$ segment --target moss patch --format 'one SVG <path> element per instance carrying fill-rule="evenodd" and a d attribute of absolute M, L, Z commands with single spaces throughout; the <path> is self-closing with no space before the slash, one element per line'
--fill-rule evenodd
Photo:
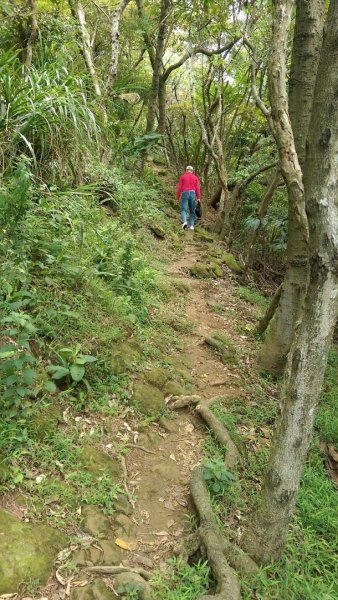
<path fill-rule="evenodd" d="M 114 345 L 112 349 L 111 361 L 111 366 L 113 374 L 119 374 L 124 373 L 132 368 L 139 360 L 141 355 L 141 351 L 138 343 L 134 340 L 130 340 Z"/>
<path fill-rule="evenodd" d="M 3 558 L 0 562 L 0 594 L 17 592 L 22 584 L 31 580 L 41 584 L 46 584 L 52 570 L 55 559 L 59 551 L 67 545 L 67 537 L 62 533 L 58 532 L 46 525 L 32 525 L 21 521 L 6 511 L 0 509 L 0 554 Z"/>
<path fill-rule="evenodd" d="M 113 481 L 119 480 L 121 476 L 121 469 L 119 461 L 91 445 L 85 444 L 83 447 L 82 453 L 80 457 L 80 461 L 83 468 L 94 476 L 98 477 L 104 473 L 108 475 Z"/>
<path fill-rule="evenodd" d="M 157 388 L 161 390 L 165 385 L 169 378 L 167 370 L 164 369 L 159 367 L 145 372 L 144 375 L 146 382 Z"/>
<path fill-rule="evenodd" d="M 190 393 L 178 383 L 173 381 L 171 381 L 167 383 L 165 387 L 165 391 L 166 395 L 173 395 L 175 396 L 186 395 Z"/>
<path fill-rule="evenodd" d="M 89 505 L 84 508 L 83 513 L 83 526 L 84 530 L 94 537 L 107 536 L 111 533 L 111 528 L 110 523 L 107 517 L 95 506 Z"/>
<path fill-rule="evenodd" d="M 142 413 L 146 415 L 155 416 L 165 408 L 164 399 L 164 395 L 162 391 L 161 391 L 153 385 L 145 383 L 136 382 L 134 385 L 133 394 L 133 401 L 136 406 L 140 411 Z"/>
<path fill-rule="evenodd" d="M 199 279 L 204 279 L 218 277 L 222 277 L 222 269 L 217 263 L 213 262 L 214 263 L 197 263 L 190 268 L 190 274 Z"/>
<path fill-rule="evenodd" d="M 199 228 L 195 231 L 195 235 L 196 235 L 200 238 L 207 241 L 214 241 L 214 235 L 204 229 L 200 228 Z"/>
<path fill-rule="evenodd" d="M 211 262 L 215 262 L 219 265 L 226 265 L 233 271 L 237 273 L 243 272 L 243 267 L 235 257 L 232 253 L 226 252 L 220 248 L 212 248 L 208 254 L 208 258 Z"/>

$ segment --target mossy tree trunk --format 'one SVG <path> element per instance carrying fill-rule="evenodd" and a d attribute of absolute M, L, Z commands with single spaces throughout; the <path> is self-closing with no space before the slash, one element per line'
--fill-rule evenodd
<path fill-rule="evenodd" d="M 111 52 L 109 69 L 107 87 L 112 86 L 115 82 L 117 75 L 118 68 L 119 48 L 120 22 L 123 13 L 130 1 L 131 0 L 121 0 L 117 6 L 114 10 L 112 14 L 111 21 Z"/>
<path fill-rule="evenodd" d="M 331 0 L 316 83 L 311 121 L 308 138 L 308 147 L 304 172 L 304 180 L 308 217 L 311 234 L 309 247 L 310 265 L 310 277 L 301 319 L 296 329 L 288 358 L 282 390 L 282 412 L 277 424 L 259 508 L 242 540 L 242 545 L 258 563 L 267 563 L 279 557 L 285 545 L 289 524 L 294 511 L 301 475 L 312 437 L 313 425 L 327 361 L 327 357 L 338 313 L 338 271 L 337 267 L 338 245 L 338 126 L 337 118 L 338 104 L 337 90 L 338 86 L 338 2 Z"/>
<path fill-rule="evenodd" d="M 299 163 L 302 169 L 304 164 L 306 151 L 306 141 L 311 117 L 314 89 L 322 40 L 323 24 L 324 0 L 296 0 L 297 9 L 292 56 L 289 95 L 289 111 L 294 137 L 294 141 Z M 288 241 L 286 271 L 279 303 L 270 329 L 267 335 L 260 354 L 260 363 L 261 367 L 277 375 L 283 371 L 297 320 L 299 302 L 307 280 L 306 244 L 299 230 L 299 205 L 294 201 L 293 194 L 289 194 L 288 227 Z M 277 71 L 274 77 L 279 77 Z"/>
<path fill-rule="evenodd" d="M 69 5 L 73 16 L 76 20 L 79 26 L 82 44 L 82 51 L 85 63 L 92 82 L 94 91 L 97 97 L 102 98 L 102 93 L 92 55 L 91 41 L 87 26 L 84 8 L 80 0 L 69 0 Z"/>
<path fill-rule="evenodd" d="M 31 65 L 32 65 L 33 51 L 34 44 L 38 33 L 38 26 L 37 13 L 36 0 L 27 0 L 27 6 L 29 13 L 30 30 L 24 55 L 24 64 L 26 69 L 30 69 Z"/>

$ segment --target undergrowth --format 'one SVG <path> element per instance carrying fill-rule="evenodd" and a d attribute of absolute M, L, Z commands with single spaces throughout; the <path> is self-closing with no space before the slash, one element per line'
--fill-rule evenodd
<path fill-rule="evenodd" d="M 93 503 L 107 511 L 117 490 L 116 483 L 107 476 L 95 477 L 83 470 L 76 471 L 83 441 L 83 432 L 73 421 L 77 414 L 116 414 L 131 401 L 129 370 L 140 366 L 147 357 L 142 355 L 149 338 L 155 338 L 153 356 L 162 326 L 150 324 L 149 315 L 171 292 L 163 285 L 158 285 L 158 269 L 171 250 L 167 243 L 163 258 L 147 225 L 155 218 L 166 231 L 169 226 L 160 208 L 159 190 L 132 178 L 122 168 L 93 165 L 87 182 L 76 188 L 61 190 L 41 184 L 30 171 L 29 161 L 22 160 L 11 177 L 3 180 L 0 190 L 0 228 L 3 234 L 0 241 L 0 385 L 2 420 L 0 427 L 0 484 L 2 491 L 12 491 L 19 487 L 30 496 L 31 509 L 37 516 L 43 506 L 54 502 L 74 513 L 77 508 L 79 494 L 85 503 Z M 167 337 L 175 344 L 175 335 L 168 324 Z"/>
<path fill-rule="evenodd" d="M 335 600 L 338 596 L 338 563 L 337 559 L 338 545 L 337 490 L 324 465 L 324 455 L 319 446 L 320 441 L 338 444 L 338 430 L 334 419 L 338 409 L 338 353 L 335 348 L 330 354 L 321 401 L 317 413 L 314 438 L 302 477 L 295 518 L 291 526 L 286 549 L 281 560 L 275 564 L 260 569 L 257 575 L 242 579 L 243 600 L 286 600 L 290 598 L 297 600 Z M 222 497 L 212 496 L 213 506 L 221 527 L 230 523 L 232 527 L 244 524 L 256 506 L 259 496 L 260 482 L 266 466 L 272 429 L 278 407 L 273 399 L 268 383 L 264 379 L 244 386 L 251 393 L 250 398 L 238 396 L 224 407 L 221 401 L 214 406 L 214 411 L 230 432 L 243 452 L 244 470 L 239 473 L 239 483 L 231 486 Z M 221 459 L 224 451 L 208 436 L 206 444 L 207 456 Z"/>

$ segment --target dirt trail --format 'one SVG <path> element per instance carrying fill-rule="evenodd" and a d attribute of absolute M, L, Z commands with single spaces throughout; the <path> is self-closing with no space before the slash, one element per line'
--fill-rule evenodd
<path fill-rule="evenodd" d="M 153 425 L 151 444 L 147 447 L 157 454 L 148 454 L 137 449 L 130 451 L 126 458 L 129 485 L 137 497 L 136 507 L 132 516 L 133 527 L 128 536 L 136 553 L 128 553 L 124 565 L 139 565 L 141 553 L 141 563 L 164 568 L 165 559 L 173 555 L 189 532 L 191 510 L 189 488 L 191 470 L 201 461 L 203 441 L 206 433 L 206 427 L 197 415 L 186 409 L 175 413 L 175 420 L 165 420 L 164 427 Z M 185 312 L 187 320 L 191 325 L 191 333 L 183 335 L 184 347 L 182 354 L 182 361 L 188 361 L 194 381 L 195 393 L 207 398 L 219 395 L 225 398 L 239 392 L 231 384 L 231 375 L 211 348 L 204 344 L 205 337 L 215 330 L 226 331 L 227 317 L 216 315 L 209 306 L 221 292 L 223 297 L 227 294 L 227 282 L 223 279 L 218 282 L 195 279 L 189 276 L 189 268 L 199 259 L 203 248 L 191 232 L 187 232 L 183 253 L 179 260 L 170 265 L 168 271 L 170 275 L 189 282 L 191 290 L 187 297 Z"/>

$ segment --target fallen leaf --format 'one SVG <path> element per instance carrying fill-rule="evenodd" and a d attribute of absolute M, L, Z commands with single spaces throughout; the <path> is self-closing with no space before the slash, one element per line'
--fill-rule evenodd
<path fill-rule="evenodd" d="M 136 544 L 134 543 L 129 543 L 127 542 L 121 538 L 116 538 L 115 540 L 115 544 L 119 547 L 126 550 L 131 551 L 135 549 L 136 548 Z"/>

